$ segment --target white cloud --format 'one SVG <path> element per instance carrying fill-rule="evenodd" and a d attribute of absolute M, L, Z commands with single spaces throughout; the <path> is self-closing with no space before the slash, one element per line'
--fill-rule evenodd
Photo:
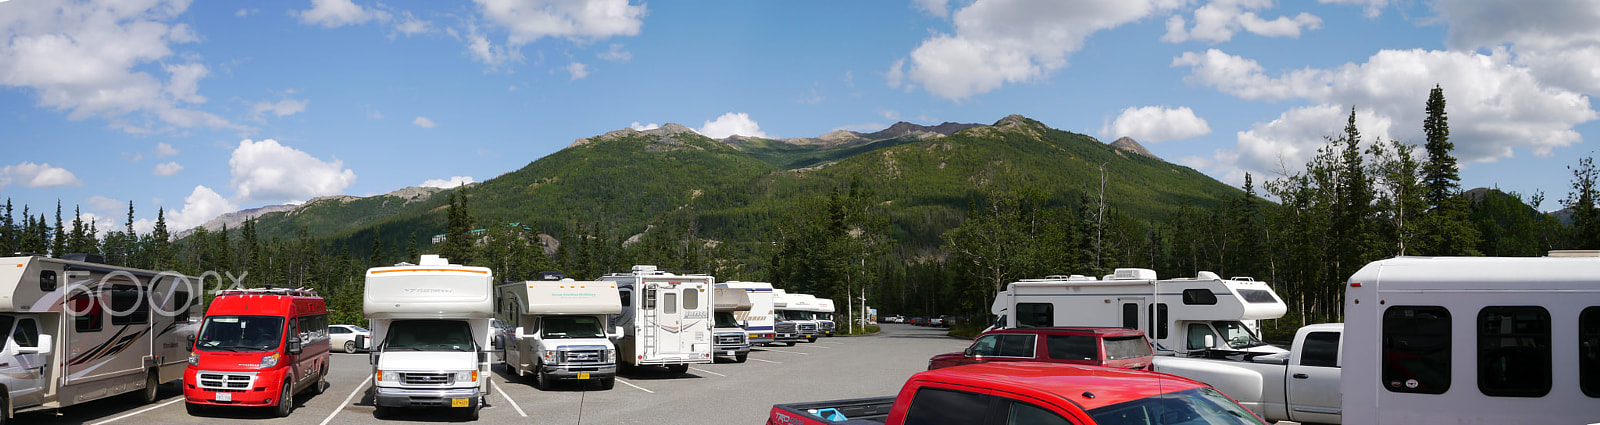
<path fill-rule="evenodd" d="M 617 36 L 634 36 L 640 32 L 647 11 L 644 5 L 633 5 L 627 0 L 475 0 L 483 22 L 492 28 L 504 30 L 507 34 L 503 42 L 493 42 L 473 23 L 469 23 L 464 38 L 451 28 L 452 35 L 466 42 L 469 55 L 479 62 L 489 66 L 491 71 L 506 70 L 510 64 L 522 61 L 521 47 L 547 37 L 565 38 L 581 45 Z M 612 53 L 609 58 L 602 54 L 605 59 L 614 60 L 616 53 Z"/>
<path fill-rule="evenodd" d="M 1117 118 L 1103 127 L 1100 133 L 1103 138 L 1112 139 L 1123 137 L 1130 137 L 1138 141 L 1151 143 L 1192 138 L 1208 134 L 1212 131 L 1205 120 L 1195 115 L 1189 107 L 1168 108 L 1157 106 L 1144 106 L 1123 109 Z"/>
<path fill-rule="evenodd" d="M 948 0 L 913 0 L 913 6 L 917 9 L 925 12 L 937 18 L 945 18 L 949 16 Z"/>
<path fill-rule="evenodd" d="M 434 128 L 437 124 L 433 121 L 425 117 L 418 116 L 414 119 L 412 123 L 417 126 L 423 128 Z"/>
<path fill-rule="evenodd" d="M 409 11 L 403 11 L 393 28 L 394 32 L 408 37 L 419 34 L 431 33 L 434 29 L 431 21 L 424 20 L 417 18 Z"/>
<path fill-rule="evenodd" d="M 434 179 L 426 180 L 418 186 L 423 187 L 443 188 L 448 189 L 470 184 L 475 182 L 473 178 L 469 176 L 454 176 L 447 179 Z"/>
<path fill-rule="evenodd" d="M 309 25 L 320 25 L 326 28 L 336 28 L 347 25 L 355 25 L 374 20 L 385 20 L 390 19 L 388 13 L 381 10 L 364 8 L 355 4 L 350 0 L 312 0 L 313 8 L 301 11 L 290 11 L 291 16 L 297 16 L 302 23 Z"/>
<path fill-rule="evenodd" d="M 174 148 L 169 144 L 164 142 L 159 142 L 155 150 L 156 157 L 160 157 L 171 156 L 176 155 L 180 153 L 178 149 Z"/>
<path fill-rule="evenodd" d="M 208 74 L 206 66 L 196 63 L 173 64 L 171 45 L 200 41 L 200 37 L 185 23 L 173 23 L 187 10 L 188 0 L 153 0 L 131 4 L 112 2 L 11 2 L 0 20 L 0 61 L 0 86 L 32 89 L 39 106 L 68 112 L 68 119 L 76 120 L 97 117 L 108 120 L 113 128 L 132 133 L 151 133 L 157 124 L 186 127 L 244 128 L 207 112 L 185 109 L 185 105 L 203 103 L 206 99 L 198 94 L 198 82 Z M 157 70 L 166 73 L 166 81 L 146 71 Z"/>
<path fill-rule="evenodd" d="M 304 100 L 284 99 L 277 102 L 259 102 L 253 105 L 251 109 L 251 119 L 257 121 L 264 121 L 266 113 L 272 113 L 274 116 L 281 117 L 298 113 L 304 112 L 308 101 Z"/>
<path fill-rule="evenodd" d="M 197 185 L 185 200 L 185 204 L 181 210 L 168 211 L 165 216 L 167 220 L 169 231 L 174 233 L 199 226 L 220 215 L 238 210 L 238 206 L 210 189 L 202 185 Z M 136 221 L 135 228 L 137 229 L 142 226 Z"/>
<path fill-rule="evenodd" d="M 0 190 L 11 184 L 17 184 L 29 188 L 46 188 L 66 186 L 81 186 L 82 182 L 71 172 L 63 168 L 54 167 L 47 163 L 43 164 L 37 164 L 30 162 L 23 162 L 16 165 L 6 166 L 0 169 Z"/>
<path fill-rule="evenodd" d="M 1181 5 L 1184 0 L 1132 0 L 1109 2 L 1066 1 L 1044 2 L 1024 0 L 978 0 L 952 14 L 956 34 L 937 34 L 923 41 L 909 56 L 909 63 L 898 61 L 888 71 L 889 87 L 898 88 L 907 78 L 932 94 L 951 100 L 958 100 L 994 90 L 1007 83 L 1023 83 L 1036 81 L 1067 65 L 1067 55 L 1081 49 L 1086 38 L 1096 32 L 1136 21 L 1160 11 Z"/>
<path fill-rule="evenodd" d="M 643 124 L 642 126 L 640 122 L 636 121 L 630 124 L 629 128 L 640 131 L 651 130 L 656 129 L 660 127 L 660 125 L 656 123 Z"/>
<path fill-rule="evenodd" d="M 233 151 L 230 161 L 232 180 L 231 185 L 235 192 L 234 199 L 239 202 L 272 202 L 293 199 L 301 199 L 339 194 L 353 183 L 357 176 L 351 169 L 343 169 L 343 163 L 339 160 L 323 161 L 305 152 L 282 145 L 271 139 L 256 142 L 246 139 Z"/>
<path fill-rule="evenodd" d="M 624 45 L 612 43 L 609 49 L 610 50 L 597 54 L 597 57 L 606 60 L 616 62 L 626 62 L 632 60 L 632 55 L 630 52 L 623 50 Z"/>
<path fill-rule="evenodd" d="M 1507 48 L 1515 57 L 1514 62 L 1529 68 L 1534 75 L 1551 85 L 1592 95 L 1600 94 L 1600 24 L 1600 7 L 1590 0 L 1543 0 L 1509 3 L 1483 0 L 1441 0 L 1435 3 L 1435 9 L 1448 27 L 1447 46 L 1453 50 L 1472 51 L 1482 48 L 1492 49 Z"/>
<path fill-rule="evenodd" d="M 571 76 L 571 80 L 575 80 L 582 79 L 588 76 L 589 72 L 590 72 L 585 64 L 577 62 L 573 62 L 566 67 L 566 69 Z"/>
<path fill-rule="evenodd" d="M 92 196 L 87 202 L 92 210 L 104 212 L 109 212 L 121 210 L 127 207 L 127 203 L 123 201 L 117 200 L 102 196 Z"/>
<path fill-rule="evenodd" d="M 1213 43 L 1229 41 L 1237 31 L 1244 31 L 1267 37 L 1284 37 L 1297 38 L 1303 30 L 1321 29 L 1322 20 L 1316 16 L 1303 12 L 1293 17 L 1281 16 L 1268 21 L 1254 12 L 1274 8 L 1274 0 L 1214 0 L 1193 11 L 1194 25 L 1192 29 L 1185 30 L 1185 20 L 1178 14 L 1168 20 L 1163 41 L 1176 43 L 1192 40 Z"/>
<path fill-rule="evenodd" d="M 173 176 L 184 168 L 176 162 L 166 162 L 168 163 L 157 164 L 153 170 L 153 174 L 159 176 Z"/>
<path fill-rule="evenodd" d="M 699 133 L 714 139 L 722 139 L 734 135 L 739 135 L 749 137 L 767 138 L 768 136 L 761 130 L 757 122 L 750 119 L 747 113 L 737 113 L 729 112 L 712 121 L 706 121 L 703 126 L 695 130 Z"/>

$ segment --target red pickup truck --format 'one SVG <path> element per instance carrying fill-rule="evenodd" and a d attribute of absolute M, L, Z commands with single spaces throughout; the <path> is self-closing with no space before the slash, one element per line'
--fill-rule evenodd
<path fill-rule="evenodd" d="M 964 352 L 945 353 L 931 357 L 928 370 L 960 365 L 991 362 L 1048 362 L 1152 370 L 1153 358 L 1152 348 L 1143 331 L 1121 328 L 1083 327 L 1031 327 L 1025 328 L 993 330 L 980 335 Z"/>
<path fill-rule="evenodd" d="M 966 365 L 921 372 L 910 377 L 896 397 L 858 399 L 774 405 L 770 412 L 767 425 L 874 425 L 878 424 L 1019 425 L 1093 424 L 1108 425 L 1165 425 L 1188 424 L 1228 425 L 1266 425 L 1259 418 L 1223 394 L 1202 383 L 1177 376 L 1137 370 L 1063 364 L 1014 362 Z"/>

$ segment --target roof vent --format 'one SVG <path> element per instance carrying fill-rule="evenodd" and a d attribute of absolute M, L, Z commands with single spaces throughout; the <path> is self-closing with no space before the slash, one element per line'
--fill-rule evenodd
<path fill-rule="evenodd" d="M 633 272 L 638 273 L 648 274 L 653 273 L 657 271 L 657 267 L 653 265 L 635 265 L 632 269 Z"/>
<path fill-rule="evenodd" d="M 1150 269 L 1130 268 L 1119 268 L 1114 270 L 1113 275 L 1107 277 L 1107 280 L 1156 280 L 1157 276 L 1156 272 Z"/>
<path fill-rule="evenodd" d="M 1196 276 L 1196 280 L 1221 280 L 1220 276 L 1213 272 L 1207 271 L 1199 271 Z"/>
<path fill-rule="evenodd" d="M 444 258 L 438 255 L 430 254 L 426 254 L 421 256 L 419 261 L 419 265 L 424 266 L 446 266 L 450 265 L 447 258 Z"/>

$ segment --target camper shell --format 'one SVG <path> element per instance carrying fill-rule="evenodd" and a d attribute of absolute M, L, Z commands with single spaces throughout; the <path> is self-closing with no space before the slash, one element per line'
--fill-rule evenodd
<path fill-rule="evenodd" d="M 714 298 L 714 356 L 722 356 L 733 357 L 736 362 L 742 363 L 746 361 L 751 346 L 748 341 L 744 323 L 737 318 L 739 312 L 749 312 L 753 305 L 747 292 L 742 289 L 730 288 L 725 284 L 716 284 Z"/>
<path fill-rule="evenodd" d="M 534 383 L 541 388 L 549 388 L 558 380 L 596 381 L 603 390 L 613 388 L 617 367 L 617 351 L 611 340 L 621 336 L 621 329 L 607 328 L 607 316 L 621 313 L 622 305 L 615 282 L 562 280 L 532 281 L 507 283 L 497 287 L 496 318 L 509 328 L 502 360 L 518 376 L 535 375 Z"/>
<path fill-rule="evenodd" d="M 417 265 L 402 263 L 396 266 L 369 268 L 366 274 L 363 308 L 373 337 L 372 363 L 378 416 L 388 416 L 393 408 L 438 406 L 456 409 L 465 417 L 476 418 L 483 399 L 489 390 L 491 322 L 494 312 L 492 272 L 488 268 L 456 265 L 436 255 L 423 255 Z"/>
<path fill-rule="evenodd" d="M 212 300 L 190 349 L 192 354 L 184 374 L 183 392 L 187 410 L 193 415 L 208 407 L 274 407 L 276 416 L 287 416 L 293 407 L 293 395 L 306 391 L 319 394 L 326 387 L 325 378 L 329 370 L 330 350 L 326 302 L 312 290 L 305 288 L 224 289 Z"/>
<path fill-rule="evenodd" d="M 659 365 L 678 373 L 686 373 L 690 364 L 706 364 L 712 362 L 712 295 L 715 281 L 712 276 L 701 274 L 678 274 L 662 271 L 651 265 L 635 265 L 630 273 L 613 273 L 604 276 L 599 280 L 616 283 L 623 311 L 610 317 L 611 326 L 622 326 L 623 334 L 617 341 L 619 361 L 634 366 Z"/>
<path fill-rule="evenodd" d="M 1036 326 L 1104 326 L 1143 330 L 1155 344 L 1158 353 L 1179 354 L 1219 349 L 1251 353 L 1283 353 L 1287 350 L 1260 342 L 1254 323 L 1259 320 L 1280 318 L 1288 308 L 1268 284 L 1248 278 L 1223 279 L 1211 272 L 1199 272 L 1195 278 L 1158 279 L 1154 270 L 1121 268 L 1101 279 L 1076 275 L 1023 280 L 1009 284 L 994 300 L 990 311 L 998 317 L 993 328 L 1012 328 Z M 1215 346 L 1205 346 L 1208 334 Z"/>

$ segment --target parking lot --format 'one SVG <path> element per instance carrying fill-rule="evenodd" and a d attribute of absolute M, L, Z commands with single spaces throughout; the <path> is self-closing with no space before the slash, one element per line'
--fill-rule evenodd
<path fill-rule="evenodd" d="M 756 348 L 745 363 L 722 362 L 692 366 L 687 374 L 672 374 L 661 368 L 625 368 L 611 391 L 588 390 L 572 382 L 542 391 L 497 365 L 491 380 L 491 392 L 481 413 L 480 423 L 591 424 L 763 424 L 771 404 L 893 395 L 908 376 L 924 369 L 931 355 L 963 349 L 969 341 L 944 336 L 945 330 L 887 323 L 880 334 L 870 336 L 821 338 L 815 343 Z M 393 420 L 374 419 L 368 358 L 365 354 L 335 354 L 326 392 L 318 396 L 298 395 L 294 412 L 286 418 L 274 418 L 265 410 L 209 410 L 205 416 L 189 416 L 176 385 L 163 385 L 158 402 L 142 406 L 120 397 L 77 405 L 54 412 L 36 412 L 17 415 L 16 424 L 212 424 L 223 423 L 296 424 L 358 424 L 463 422 L 446 410 L 406 410 Z"/>

